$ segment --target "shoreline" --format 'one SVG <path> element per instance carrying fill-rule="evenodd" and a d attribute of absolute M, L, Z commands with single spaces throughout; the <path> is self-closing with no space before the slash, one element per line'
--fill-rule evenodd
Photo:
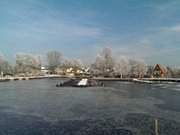
<path fill-rule="evenodd" d="M 153 84 L 154 83 L 180 83 L 180 78 L 115 78 L 111 77 L 113 78 L 98 77 L 94 77 L 91 79 L 99 81 L 120 81 L 127 82 L 144 83 L 148 83 L 148 82 Z M 45 79 L 62 78 L 70 78 L 68 79 L 75 78 L 79 78 L 77 77 L 73 77 L 61 75 L 46 75 L 44 76 L 39 76 L 23 77 L 6 77 L 0 78 L 0 82 L 16 81 L 21 80 L 30 80 L 41 79 Z"/>

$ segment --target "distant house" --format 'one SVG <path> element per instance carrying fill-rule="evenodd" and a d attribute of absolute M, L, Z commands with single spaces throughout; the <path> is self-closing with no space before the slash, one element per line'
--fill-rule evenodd
<path fill-rule="evenodd" d="M 41 69 L 41 73 L 46 74 L 50 74 L 50 72 L 47 68 L 47 67 L 42 66 Z"/>
<path fill-rule="evenodd" d="M 66 72 L 62 69 L 64 68 L 58 67 L 56 68 L 55 69 L 55 74 L 64 75 L 65 73 Z"/>
<path fill-rule="evenodd" d="M 157 78 L 163 78 L 167 76 L 167 71 L 166 67 L 163 66 L 159 64 L 156 64 L 153 70 L 152 77 Z"/>
<path fill-rule="evenodd" d="M 66 69 L 66 73 L 74 73 L 74 69 L 71 67 Z"/>
<path fill-rule="evenodd" d="M 65 71 L 65 74 L 71 76 L 86 76 L 90 74 L 89 69 L 90 68 L 79 68 L 69 67 L 71 68 L 67 68 Z"/>
<path fill-rule="evenodd" d="M 89 68 L 80 68 L 82 69 L 77 69 L 75 73 L 77 76 L 90 76 L 90 72 Z"/>

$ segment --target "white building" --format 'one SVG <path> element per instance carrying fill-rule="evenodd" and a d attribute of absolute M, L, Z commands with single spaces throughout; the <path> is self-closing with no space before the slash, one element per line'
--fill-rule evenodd
<path fill-rule="evenodd" d="M 49 74 L 49 70 L 44 66 L 41 66 L 41 72 L 44 74 Z"/>

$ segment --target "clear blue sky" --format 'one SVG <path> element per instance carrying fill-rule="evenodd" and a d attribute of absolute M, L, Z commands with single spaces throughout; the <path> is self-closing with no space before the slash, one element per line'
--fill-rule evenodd
<path fill-rule="evenodd" d="M 14 60 L 15 54 L 19 52 L 25 52 L 39 54 L 44 54 L 49 50 L 58 50 L 64 53 L 65 56 L 80 58 L 84 61 L 92 61 L 100 49 L 104 47 L 110 47 L 113 49 L 115 56 L 123 55 L 132 57 L 143 58 L 149 63 L 161 63 L 169 65 L 180 65 L 180 5 L 180 0 L 100 0 L 0 0 L 0 54 L 6 56 L 10 61 Z"/>

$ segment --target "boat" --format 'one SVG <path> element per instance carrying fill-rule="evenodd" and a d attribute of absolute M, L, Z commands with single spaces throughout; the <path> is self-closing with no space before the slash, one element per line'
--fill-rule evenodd
<path fill-rule="evenodd" d="M 88 79 L 82 79 L 77 83 L 77 87 L 84 87 L 88 86 Z"/>
<path fill-rule="evenodd" d="M 131 81 L 138 83 L 143 83 L 152 84 L 154 82 L 152 81 L 140 79 L 137 79 L 135 78 Z"/>
<path fill-rule="evenodd" d="M 76 85 L 79 81 L 78 79 L 70 79 L 64 82 L 58 83 L 60 84 L 56 84 L 56 87 L 72 87 Z"/>
<path fill-rule="evenodd" d="M 62 83 L 57 84 L 56 87 L 91 87 L 100 86 L 104 86 L 104 84 L 102 82 L 91 79 L 87 79 L 87 78 L 80 79 L 76 78 L 77 79 L 71 79 Z"/>

